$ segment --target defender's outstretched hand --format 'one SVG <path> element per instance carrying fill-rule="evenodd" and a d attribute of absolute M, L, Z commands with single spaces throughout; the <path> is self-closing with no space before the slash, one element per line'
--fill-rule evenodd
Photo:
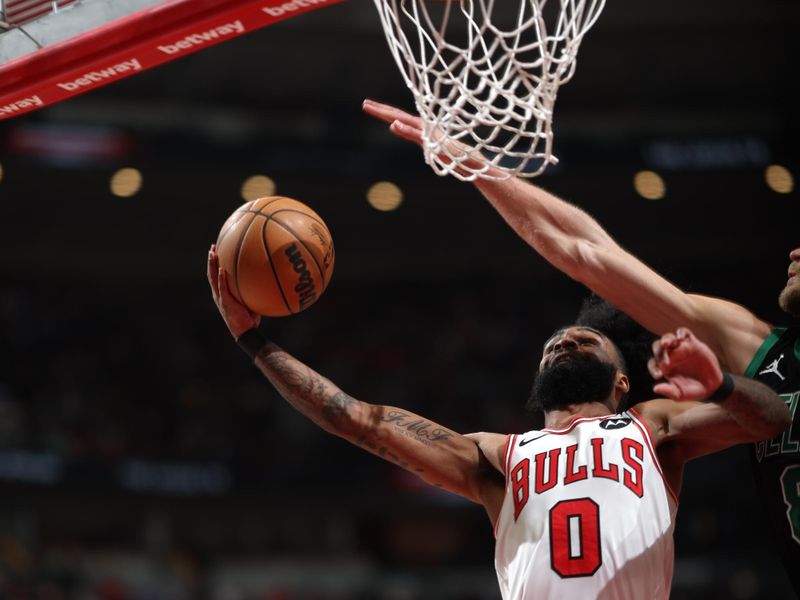
<path fill-rule="evenodd" d="M 216 245 L 212 245 L 208 253 L 207 276 L 214 301 L 232 335 L 237 339 L 245 332 L 259 325 L 261 318 L 258 314 L 251 311 L 244 305 L 234 298 L 228 289 L 226 273 L 220 266 L 216 252 Z"/>
<path fill-rule="evenodd" d="M 368 114 L 388 123 L 390 131 L 398 137 L 412 142 L 422 147 L 424 143 L 423 132 L 423 121 L 419 116 L 411 114 L 399 108 L 372 100 L 366 99 L 362 104 L 362 108 Z M 438 156 L 445 163 L 449 164 L 453 159 L 458 160 L 460 164 L 475 172 L 484 172 L 491 177 L 498 177 L 502 175 L 500 170 L 489 165 L 481 153 L 459 142 L 450 140 L 438 146 Z M 443 137 L 439 130 L 434 130 L 430 136 L 438 143 Z M 459 173 L 464 174 L 464 170 L 458 169 Z"/>
<path fill-rule="evenodd" d="M 712 395 L 722 385 L 723 375 L 718 360 L 709 347 L 694 336 L 692 332 L 685 328 L 680 328 L 674 333 L 667 333 L 653 343 L 653 356 L 648 363 L 649 370 L 654 379 L 666 379 L 666 382 L 657 383 L 653 389 L 656 393 L 675 400 L 703 400 Z"/>
<path fill-rule="evenodd" d="M 421 146 L 423 142 L 422 135 L 422 130 L 423 126 L 421 118 L 395 107 L 368 99 L 366 99 L 362 105 L 363 110 L 367 113 L 389 124 L 391 132 L 400 137 Z"/>

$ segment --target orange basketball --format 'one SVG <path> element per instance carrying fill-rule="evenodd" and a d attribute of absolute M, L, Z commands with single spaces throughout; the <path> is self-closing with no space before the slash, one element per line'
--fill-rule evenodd
<path fill-rule="evenodd" d="M 217 241 L 217 251 L 220 266 L 227 272 L 229 290 L 241 302 L 253 311 L 264 316 L 284 316 L 302 311 L 315 302 L 327 287 L 333 270 L 335 254 L 331 234 L 320 216 L 303 203 L 287 197 L 273 196 L 247 202 L 235 211 L 222 226 Z"/>

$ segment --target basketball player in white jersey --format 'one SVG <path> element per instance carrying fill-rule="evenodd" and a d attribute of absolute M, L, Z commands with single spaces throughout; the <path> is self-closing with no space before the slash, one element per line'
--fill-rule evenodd
<path fill-rule="evenodd" d="M 760 318 L 745 307 L 729 300 L 684 292 L 620 246 L 596 221 L 583 211 L 536 186 L 515 177 L 501 181 L 476 180 L 474 184 L 514 230 L 534 249 L 557 268 L 589 288 L 652 332 L 659 335 L 687 325 L 712 349 L 725 369 L 765 383 L 777 392 L 789 407 L 794 423 L 776 439 L 762 440 L 750 447 L 752 470 L 775 545 L 796 594 L 800 599 L 800 328 L 800 246 L 790 251 L 786 282 L 777 299 L 781 309 L 796 320 L 778 327 Z M 368 100 L 363 104 L 366 112 L 388 123 L 393 134 L 421 145 L 421 123 L 418 117 L 391 106 Z"/>
<path fill-rule="evenodd" d="M 653 390 L 664 397 L 644 402 L 620 414 L 617 409 L 630 388 L 622 359 L 612 341 L 594 329 L 574 326 L 559 330 L 546 342 L 531 399 L 545 412 L 545 429 L 510 435 L 487 433 L 462 435 L 403 409 L 365 403 L 352 397 L 264 337 L 258 330 L 260 318 L 232 298 L 213 246 L 208 255 L 208 278 L 213 298 L 232 335 L 287 402 L 321 428 L 406 469 L 426 481 L 483 505 L 497 535 L 495 563 L 502 595 L 507 600 L 669 598 L 673 560 L 673 531 L 684 464 L 690 459 L 740 443 L 774 437 L 789 425 L 789 410 L 776 394 L 763 384 L 722 372 L 712 351 L 685 329 L 662 336 L 654 345 L 650 369 L 655 379 L 664 379 Z"/>

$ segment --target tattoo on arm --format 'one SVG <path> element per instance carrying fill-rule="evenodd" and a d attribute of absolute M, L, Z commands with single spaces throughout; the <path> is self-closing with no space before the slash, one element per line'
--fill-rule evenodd
<path fill-rule="evenodd" d="M 398 454 L 399 448 L 387 444 L 375 427 L 382 424 L 388 424 L 395 432 L 429 448 L 451 440 L 456 434 L 418 416 L 391 408 L 371 407 L 360 402 L 342 391 L 331 382 L 270 342 L 258 354 L 256 364 L 289 404 L 326 430 L 343 437 L 388 461 L 420 475 L 426 473 L 426 469 L 415 460 L 407 457 L 411 464 Z"/>
<path fill-rule="evenodd" d="M 348 433 L 348 428 L 356 425 L 353 418 L 354 408 L 359 402 L 340 390 L 328 380 L 281 350 L 275 344 L 267 344 L 258 356 L 257 365 L 290 404 L 320 425 L 327 425 L 335 432 L 343 434 Z"/>
<path fill-rule="evenodd" d="M 331 425 L 337 428 L 342 428 L 352 419 L 349 411 L 350 407 L 356 404 L 358 401 L 341 391 L 340 391 L 331 397 L 324 400 L 322 407 L 322 415 Z"/>
<path fill-rule="evenodd" d="M 407 436 L 415 439 L 428 446 L 432 446 L 437 442 L 447 440 L 453 437 L 453 432 L 433 425 L 429 422 L 418 417 L 413 417 L 401 411 L 392 410 L 381 416 L 381 421 L 393 424 L 399 430 Z"/>

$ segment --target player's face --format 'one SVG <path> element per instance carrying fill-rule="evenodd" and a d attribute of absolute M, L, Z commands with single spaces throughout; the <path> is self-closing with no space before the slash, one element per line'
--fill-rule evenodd
<path fill-rule="evenodd" d="M 779 299 L 779 306 L 786 312 L 795 317 L 800 318 L 800 246 L 791 251 L 789 256 L 790 262 L 788 269 L 788 279 L 786 285 L 780 294 Z"/>
<path fill-rule="evenodd" d="M 619 369 L 619 364 L 616 358 L 616 352 L 610 340 L 601 333 L 591 328 L 575 326 L 557 331 L 545 344 L 539 370 L 542 371 L 563 361 L 572 360 L 588 360 L 611 363 Z"/>
<path fill-rule="evenodd" d="M 597 402 L 605 403 L 610 400 L 620 374 L 619 365 L 614 347 L 608 339 L 596 330 L 585 327 L 569 327 L 559 331 L 547 341 L 527 406 L 530 410 L 547 412 L 572 405 Z"/>

